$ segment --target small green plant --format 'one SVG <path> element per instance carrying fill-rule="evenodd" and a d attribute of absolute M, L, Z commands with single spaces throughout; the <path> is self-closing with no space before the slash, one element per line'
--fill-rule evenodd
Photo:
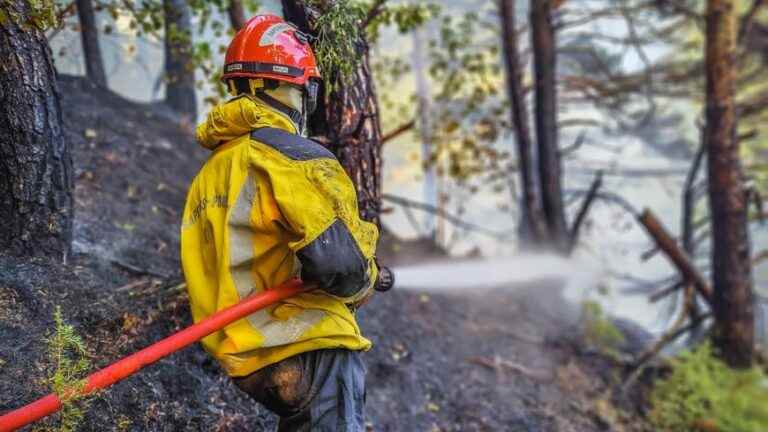
<path fill-rule="evenodd" d="M 59 431 L 64 432 L 74 431 L 83 418 L 85 406 L 87 404 L 86 397 L 81 394 L 86 382 L 82 377 L 90 369 L 90 363 L 87 358 L 88 354 L 81 338 L 76 334 L 75 329 L 64 321 L 60 308 L 58 306 L 54 313 L 54 320 L 55 328 L 53 333 L 47 340 L 49 358 L 53 364 L 52 375 L 48 377 L 47 381 L 51 388 L 58 396 L 62 402 L 62 408 L 60 412 Z"/>
<path fill-rule="evenodd" d="M 584 301 L 582 304 L 582 317 L 584 336 L 586 343 L 599 349 L 602 353 L 612 356 L 618 356 L 618 347 L 625 342 L 624 336 L 605 314 L 600 304 L 594 301 Z"/>
<path fill-rule="evenodd" d="M 711 344 L 705 343 L 693 351 L 686 352 L 673 360 L 673 370 L 670 375 L 656 384 L 651 396 L 652 409 L 649 417 L 657 430 L 679 432 L 705 430 L 715 430 L 719 432 L 761 432 L 768 431 L 768 374 L 756 368 L 744 371 L 738 371 L 730 368 L 714 355 Z"/>

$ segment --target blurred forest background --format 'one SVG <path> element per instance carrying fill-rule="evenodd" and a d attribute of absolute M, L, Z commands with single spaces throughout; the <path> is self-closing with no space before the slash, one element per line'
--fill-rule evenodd
<path fill-rule="evenodd" d="M 593 276 L 588 284 L 570 284 L 563 294 L 601 325 L 593 328 L 599 345 L 612 344 L 615 323 L 603 326 L 604 316 L 634 322 L 653 339 L 620 367 L 623 381 L 642 381 L 660 354 L 698 347 L 677 360 L 695 369 L 694 385 L 667 369 L 639 406 L 663 430 L 757 431 L 768 424 L 765 406 L 756 408 L 744 400 L 765 396 L 765 350 L 768 334 L 768 213 L 763 204 L 768 187 L 768 3 L 763 0 L 553 0 L 445 1 L 103 0 L 17 2 L 2 0 L 0 52 L 5 70 L 2 99 L 7 111 L 23 104 L 23 91 L 9 91 L 15 72 L 32 92 L 29 116 L 4 114 L 1 157 L 22 159 L 18 150 L 24 128 L 62 128 L 54 112 L 75 109 L 57 98 L 56 75 L 83 76 L 89 85 L 146 106 L 188 133 L 212 105 L 227 99 L 219 79 L 224 51 L 234 32 L 255 12 L 281 14 L 313 36 L 325 81 L 325 100 L 312 120 L 312 136 L 335 152 L 356 183 L 363 217 L 380 223 L 384 232 L 381 255 L 412 263 L 546 253 L 571 260 L 562 271 L 586 268 Z M 91 253 L 99 241 L 72 230 L 71 213 L 48 209 L 35 223 L 0 228 L 0 248 L 18 255 L 58 257 Z M 49 196 L 58 204 L 73 205 L 66 180 L 51 187 L 35 185 L 29 195 L 9 193 L 30 180 L 11 163 L 1 169 L 0 193 L 14 195 L 0 214 L 14 221 L 30 197 Z M 69 158 L 64 138 L 43 134 L 48 138 L 31 137 L 29 160 L 56 153 L 36 168 L 41 178 L 56 177 L 56 166 Z M 77 133 L 88 142 L 99 141 L 98 124 Z M 713 371 L 723 372 L 722 382 L 701 378 Z M 90 171 L 76 168 L 73 173 L 75 185 Z M 754 375 L 730 375 L 724 364 Z M 723 407 L 721 412 L 705 413 L 711 403 Z M 620 430 L 616 419 L 608 421 L 607 430 Z M 712 396 L 720 386 L 734 391 Z M 744 382 L 738 401 L 732 393 Z"/>

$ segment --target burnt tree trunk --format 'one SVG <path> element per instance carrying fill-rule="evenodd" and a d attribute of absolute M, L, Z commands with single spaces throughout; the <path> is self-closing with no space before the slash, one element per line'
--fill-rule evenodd
<path fill-rule="evenodd" d="M 184 0 L 163 0 L 165 24 L 165 61 L 166 101 L 167 105 L 190 120 L 195 121 L 197 114 L 197 106 L 195 89 L 194 64 L 192 57 L 192 46 L 191 13 L 188 3 Z"/>
<path fill-rule="evenodd" d="M 0 183 L 0 251 L 23 256 L 46 256 L 64 259 L 69 251 L 72 231 L 72 161 L 62 128 L 62 121 L 56 76 L 51 54 L 43 31 L 28 23 L 26 2 L 8 2 L 5 7 L 10 14 L 0 22 L 0 70 Z"/>
<path fill-rule="evenodd" d="M 233 30 L 237 31 L 245 26 L 246 20 L 244 8 L 242 2 L 239 0 L 230 0 L 227 10 L 231 26 Z"/>
<path fill-rule="evenodd" d="M 522 83 L 522 70 L 519 53 L 519 43 L 516 31 L 516 13 L 514 0 L 500 0 L 500 12 L 502 28 L 502 33 L 508 97 L 511 103 L 511 118 L 514 129 L 517 150 L 522 198 L 522 215 L 520 225 L 521 240 L 525 243 L 535 246 L 543 244 L 547 236 L 547 229 L 539 200 L 533 169 L 533 145 L 529 123 L 529 114 Z"/>
<path fill-rule="evenodd" d="M 107 88 L 107 80 L 100 48 L 98 30 L 92 0 L 77 0 L 76 4 L 80 27 L 81 39 L 85 62 L 86 75 L 89 80 L 100 87 Z"/>
<path fill-rule="evenodd" d="M 534 62 L 535 92 L 535 116 L 538 156 L 539 178 L 543 210 L 552 246 L 558 251 L 567 252 L 568 238 L 562 195 L 561 163 L 558 144 L 556 78 L 556 55 L 555 32 L 552 22 L 553 5 L 551 0 L 530 0 L 530 17 Z"/>
<path fill-rule="evenodd" d="M 734 0 L 708 0 L 706 23 L 706 130 L 708 141 L 709 198 L 713 238 L 713 253 L 712 257 L 713 275 L 715 328 L 714 339 L 715 345 L 726 362 L 733 367 L 745 368 L 752 365 L 754 351 L 754 303 L 752 285 L 749 237 L 747 217 L 748 203 L 739 153 L 739 143 L 736 136 L 735 80 L 737 75 L 736 48 L 736 8 Z"/>
<path fill-rule="evenodd" d="M 321 100 L 316 113 L 310 120 L 310 128 L 313 135 L 321 136 L 326 145 L 336 156 L 351 178 L 357 190 L 359 208 L 362 218 L 379 224 L 379 215 L 381 207 L 382 166 L 381 162 L 382 136 L 380 125 L 379 110 L 369 60 L 368 43 L 362 38 L 356 42 L 361 61 L 354 75 L 349 81 L 338 86 L 328 97 Z M 300 30 L 310 34 L 315 34 L 312 23 L 314 11 L 308 8 L 305 0 L 282 0 L 285 19 L 297 25 Z"/>

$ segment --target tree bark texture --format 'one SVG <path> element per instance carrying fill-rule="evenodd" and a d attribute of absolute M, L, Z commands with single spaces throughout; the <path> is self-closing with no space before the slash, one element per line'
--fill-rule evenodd
<path fill-rule="evenodd" d="M 552 22 L 553 5 L 551 0 L 530 0 L 530 15 L 535 83 L 535 116 L 538 156 L 539 179 L 541 192 L 542 206 L 552 245 L 558 251 L 567 252 L 568 238 L 562 195 L 561 163 L 558 145 L 556 77 L 556 54 L 555 31 Z"/>
<path fill-rule="evenodd" d="M 166 89 L 166 103 L 173 109 L 195 122 L 197 115 L 197 106 L 195 88 L 195 70 L 192 54 L 191 10 L 186 0 L 163 0 L 165 24 L 165 67 Z"/>
<path fill-rule="evenodd" d="M 734 0 L 708 0 L 706 23 L 706 130 L 708 141 L 709 198 L 713 238 L 713 249 L 712 260 L 713 272 L 715 331 L 714 337 L 715 345 L 726 362 L 733 367 L 745 368 L 751 366 L 754 353 L 754 304 L 752 284 L 749 237 L 747 220 L 748 202 L 739 153 L 739 145 L 736 135 L 735 82 L 737 74 L 736 47 L 736 4 Z"/>
<path fill-rule="evenodd" d="M 92 0 L 77 0 L 76 4 L 80 26 L 81 39 L 85 62 L 86 75 L 90 81 L 101 87 L 107 88 L 107 80 L 100 48 L 98 30 Z"/>
<path fill-rule="evenodd" d="M 357 41 L 361 61 L 353 77 L 347 82 L 342 84 L 327 97 L 319 101 L 318 109 L 309 122 L 312 135 L 323 137 L 328 147 L 336 156 L 351 178 L 357 191 L 360 214 L 363 219 L 380 224 L 379 215 L 381 207 L 382 179 L 382 137 L 378 105 L 370 66 L 368 44 L 363 38 Z M 297 25 L 300 30 L 310 34 L 316 34 L 312 23 L 314 14 L 324 12 L 310 9 L 305 0 L 282 0 L 285 19 Z"/>
<path fill-rule="evenodd" d="M 233 30 L 237 31 L 245 26 L 246 20 L 244 8 L 242 2 L 239 0 L 230 0 L 227 10 L 231 26 Z"/>
<path fill-rule="evenodd" d="M 49 47 L 42 31 L 27 24 L 19 25 L 27 16 L 26 2 L 7 2 L 5 7 L 9 14 L 18 17 L 0 20 L 0 218 L 0 251 L 23 256 L 46 256 L 64 259 L 69 251 L 72 231 L 72 161 L 63 131 L 56 72 Z"/>
<path fill-rule="evenodd" d="M 547 229 L 541 207 L 533 170 L 533 145 L 529 122 L 529 114 L 523 88 L 522 79 L 523 75 L 519 53 L 519 43 L 516 30 L 515 0 L 500 0 L 500 11 L 505 65 L 508 97 L 511 103 L 511 118 L 514 129 L 517 150 L 522 198 L 522 215 L 520 225 L 521 240 L 534 246 L 543 244 L 547 236 Z"/>

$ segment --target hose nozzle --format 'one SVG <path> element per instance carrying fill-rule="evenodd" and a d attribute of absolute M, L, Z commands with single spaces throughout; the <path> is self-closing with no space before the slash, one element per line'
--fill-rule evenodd
<path fill-rule="evenodd" d="M 390 268 L 383 266 L 379 267 L 378 277 L 375 286 L 375 290 L 380 292 L 384 292 L 388 291 L 394 287 L 395 282 L 395 278 L 394 274 Z"/>

